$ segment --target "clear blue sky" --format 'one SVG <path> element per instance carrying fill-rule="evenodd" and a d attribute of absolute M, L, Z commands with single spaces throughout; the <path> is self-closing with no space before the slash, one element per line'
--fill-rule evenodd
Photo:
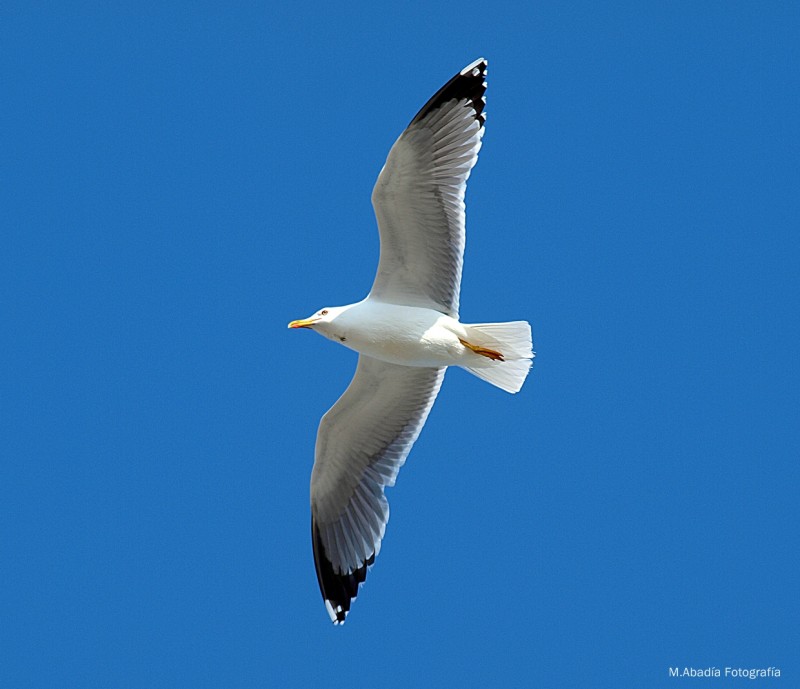
<path fill-rule="evenodd" d="M 5 688 L 302 687 L 667 687 L 669 666 L 781 667 L 784 677 L 769 686 L 797 686 L 800 608 L 796 589 L 798 540 L 800 224 L 800 10 L 796 3 L 413 2 L 405 3 L 7 3 L 0 12 L 0 337 L 0 685 Z M 365 296 L 374 274 L 379 244 L 368 197 L 389 147 L 421 105 L 457 70 L 481 55 L 489 59 L 488 121 L 483 150 L 467 191 L 468 239 L 462 296 L 464 321 L 528 319 L 539 356 L 523 391 L 512 397 L 458 370 L 450 371 L 426 427 L 389 496 L 392 512 L 383 549 L 343 629 L 331 626 L 317 588 L 310 543 L 308 488 L 317 422 L 350 380 L 356 355 L 311 333 L 286 330 L 288 320 Z"/>

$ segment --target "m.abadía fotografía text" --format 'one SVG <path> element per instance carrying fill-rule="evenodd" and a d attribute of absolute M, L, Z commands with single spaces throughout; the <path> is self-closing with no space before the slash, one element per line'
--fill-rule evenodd
<path fill-rule="evenodd" d="M 668 672 L 670 677 L 701 677 L 705 678 L 712 677 L 725 677 L 754 679 L 772 677 L 780 677 L 781 673 L 780 668 L 773 666 L 765 668 L 747 668 L 726 666 L 721 669 L 715 666 L 700 668 L 686 666 L 682 668 L 678 666 L 670 666 Z"/>

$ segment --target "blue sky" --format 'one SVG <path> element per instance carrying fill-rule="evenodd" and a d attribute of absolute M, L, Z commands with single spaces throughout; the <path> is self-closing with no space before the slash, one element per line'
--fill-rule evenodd
<path fill-rule="evenodd" d="M 415 2 L 390 4 L 9 3 L 0 14 L 0 176 L 0 338 L 0 684 L 4 687 L 672 687 L 668 667 L 781 667 L 785 687 L 800 673 L 796 552 L 798 548 L 800 213 L 800 12 L 794 3 Z M 330 625 L 316 584 L 309 533 L 308 490 L 317 422 L 351 378 L 356 355 L 308 332 L 287 331 L 288 320 L 364 297 L 374 274 L 379 244 L 368 196 L 391 144 L 425 100 L 459 69 L 481 55 L 490 59 L 487 134 L 467 192 L 468 234 L 461 317 L 467 321 L 528 319 L 539 356 L 524 389 L 512 397 L 457 369 L 448 373 L 441 395 L 390 497 L 392 512 L 383 549 L 343 629 Z"/>

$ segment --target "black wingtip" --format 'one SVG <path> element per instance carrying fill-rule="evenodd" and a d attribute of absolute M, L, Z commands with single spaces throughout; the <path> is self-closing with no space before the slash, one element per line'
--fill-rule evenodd
<path fill-rule="evenodd" d="M 315 520 L 312 515 L 312 542 L 315 565 L 321 593 L 332 622 L 336 624 L 343 624 L 350 609 L 351 601 L 357 597 L 359 585 L 365 581 L 368 567 L 374 563 L 375 558 L 374 554 L 358 569 L 349 574 L 343 575 L 335 572 L 332 564 L 326 554 L 319 530 Z"/>
<path fill-rule="evenodd" d="M 443 87 L 433 95 L 412 120 L 411 124 L 418 122 L 443 104 L 454 99 L 458 100 L 467 99 L 471 100 L 475 112 L 475 116 L 482 127 L 485 122 L 485 115 L 483 111 L 485 104 L 484 96 L 487 84 L 485 80 L 488 62 L 485 58 L 480 58 L 463 69 L 446 83 Z"/>

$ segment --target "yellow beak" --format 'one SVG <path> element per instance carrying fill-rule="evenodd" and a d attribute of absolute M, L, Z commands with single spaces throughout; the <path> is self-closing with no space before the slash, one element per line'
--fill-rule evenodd
<path fill-rule="evenodd" d="M 298 328 L 310 328 L 314 322 L 320 319 L 314 318 L 309 319 L 295 320 L 290 322 L 287 327 L 291 329 Z"/>

